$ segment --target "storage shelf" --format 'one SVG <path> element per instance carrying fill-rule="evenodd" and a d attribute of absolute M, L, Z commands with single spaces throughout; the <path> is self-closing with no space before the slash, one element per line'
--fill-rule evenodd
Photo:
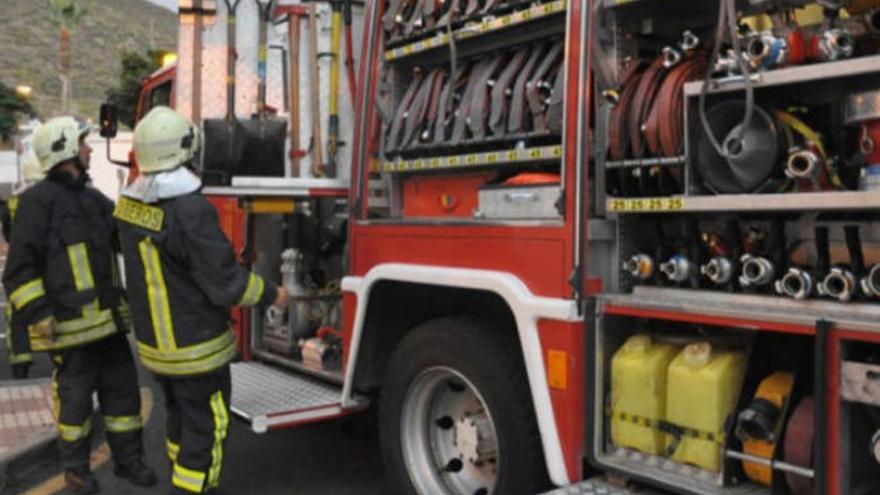
<path fill-rule="evenodd" d="M 875 74 L 880 76 L 880 55 L 873 55 L 838 61 L 809 64 L 789 67 L 756 73 L 752 75 L 754 87 L 759 88 L 814 81 L 843 78 L 869 74 Z M 744 76 L 732 76 L 711 81 L 709 87 L 709 94 L 743 90 L 744 86 Z M 685 84 L 684 89 L 685 96 L 692 96 L 699 95 L 702 89 L 703 81 L 693 81 Z"/>
<path fill-rule="evenodd" d="M 452 32 L 453 40 L 457 42 L 461 42 L 501 31 L 510 28 L 548 18 L 566 12 L 566 0 L 556 0 L 549 3 L 534 6 L 497 17 L 487 16 L 480 21 L 466 23 Z M 425 39 L 395 47 L 385 52 L 385 60 L 390 61 L 404 58 L 419 53 L 446 46 L 450 40 L 447 32 L 439 32 Z M 530 30 L 523 30 L 525 35 L 531 35 Z M 525 39 L 532 39 L 534 36 L 529 36 Z"/>
<path fill-rule="evenodd" d="M 606 294 L 599 297 L 604 305 L 645 310 L 663 311 L 715 320 L 721 318 L 813 328 L 818 320 L 825 320 L 835 323 L 838 328 L 880 333 L 880 302 L 859 302 L 841 303 L 828 300 L 814 299 L 802 301 L 767 295 L 735 294 L 721 291 L 699 290 L 646 286 L 636 286 L 631 294 Z"/>
<path fill-rule="evenodd" d="M 348 195 L 349 181 L 344 179 L 302 178 L 266 177 L 233 177 L 231 186 L 207 186 L 202 189 L 203 194 L 207 195 L 222 196 L 284 197 L 344 197 Z"/>
<path fill-rule="evenodd" d="M 846 211 L 880 209 L 880 191 L 841 191 L 837 192 L 754 194 L 655 197 L 633 198 L 619 198 L 613 197 L 606 200 L 607 211 L 621 214 L 644 214 L 686 212 L 705 212 L 728 211 L 751 212 L 832 211 Z"/>
<path fill-rule="evenodd" d="M 548 162 L 561 159 L 562 155 L 562 145 L 551 145 L 526 148 L 522 147 L 505 150 L 479 152 L 464 154 L 419 158 L 407 160 L 389 160 L 382 163 L 374 162 L 372 166 L 372 172 L 380 172 L 393 173 L 449 169 L 455 169 L 488 166 L 507 166 Z"/>

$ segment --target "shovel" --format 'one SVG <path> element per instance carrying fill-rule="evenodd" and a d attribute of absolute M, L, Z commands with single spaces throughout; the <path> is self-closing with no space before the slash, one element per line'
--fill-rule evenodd
<path fill-rule="evenodd" d="M 203 154 L 203 179 L 206 184 L 217 185 L 228 185 L 232 175 L 238 170 L 245 139 L 245 131 L 235 116 L 235 94 L 236 29 L 236 21 L 235 12 L 241 0 L 223 0 L 227 8 L 227 109 L 226 116 L 221 119 L 205 119 L 203 124 L 205 139 L 205 144 Z"/>
<path fill-rule="evenodd" d="M 275 1 L 254 0 L 259 10 L 259 35 L 258 72 L 259 78 L 257 112 L 255 118 L 241 122 L 246 137 L 243 146 L 239 169 L 236 175 L 259 176 L 285 176 L 285 143 L 287 136 L 287 119 L 269 116 L 266 109 L 267 54 L 268 50 L 267 33 Z"/>

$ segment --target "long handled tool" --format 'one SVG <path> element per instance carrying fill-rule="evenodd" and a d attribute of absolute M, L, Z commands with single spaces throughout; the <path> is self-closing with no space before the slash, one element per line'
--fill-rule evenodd
<path fill-rule="evenodd" d="M 219 182 L 225 185 L 238 166 L 245 138 L 244 131 L 235 115 L 235 102 L 236 80 L 235 67 L 237 55 L 236 46 L 236 10 L 241 0 L 224 0 L 227 11 L 227 106 L 225 118 L 219 119 L 206 119 L 204 123 L 205 141 L 203 156 L 205 179 L 212 182 L 211 177 L 219 174 Z"/>
<path fill-rule="evenodd" d="M 308 6 L 310 46 L 310 61 L 311 75 L 310 80 L 312 132 L 313 174 L 318 177 L 325 176 L 324 165 L 321 148 L 323 144 L 321 129 L 320 118 L 319 73 L 318 60 L 318 37 L 317 14 L 314 4 Z"/>
<path fill-rule="evenodd" d="M 326 176 L 335 177 L 336 171 L 336 157 L 339 145 L 339 67 L 340 45 L 342 33 L 341 26 L 343 2 L 335 1 L 331 2 L 332 7 L 331 30 L 331 51 L 329 111 L 328 130 Z"/>
<path fill-rule="evenodd" d="M 301 22 L 302 18 L 308 16 L 308 8 L 297 5 L 283 7 L 288 14 L 288 32 L 290 83 L 290 104 L 291 125 L 290 129 L 291 149 L 291 177 L 300 177 L 300 161 L 305 153 L 299 148 L 300 140 L 300 97 L 299 78 L 300 56 Z"/>
<path fill-rule="evenodd" d="M 264 176 L 283 176 L 285 163 L 284 154 L 284 147 L 287 135 L 287 119 L 269 116 L 266 103 L 267 97 L 267 79 L 268 25 L 271 21 L 275 0 L 253 0 L 257 5 L 259 13 L 258 87 L 257 113 L 256 118 L 243 122 L 243 127 L 248 130 L 247 139 L 242 152 L 242 164 L 247 164 L 247 169 L 239 171 L 239 175 Z"/>
<path fill-rule="evenodd" d="M 342 12 L 345 35 L 345 65 L 348 78 L 348 84 L 352 107 L 356 106 L 356 81 L 354 65 L 352 23 L 352 1 L 345 1 L 342 6 Z"/>

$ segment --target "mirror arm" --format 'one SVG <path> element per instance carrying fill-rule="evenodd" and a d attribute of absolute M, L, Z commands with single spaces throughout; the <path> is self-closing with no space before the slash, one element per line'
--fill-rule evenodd
<path fill-rule="evenodd" d="M 111 157 L 111 138 L 107 137 L 106 140 L 106 156 L 108 161 L 113 164 L 124 167 L 129 168 L 131 167 L 131 163 L 126 160 L 116 160 Z"/>

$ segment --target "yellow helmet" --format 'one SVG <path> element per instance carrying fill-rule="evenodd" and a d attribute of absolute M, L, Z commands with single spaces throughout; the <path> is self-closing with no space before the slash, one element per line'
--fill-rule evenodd
<path fill-rule="evenodd" d="M 33 148 L 43 173 L 47 173 L 58 164 L 79 157 L 79 138 L 89 133 L 89 126 L 71 116 L 55 117 L 42 125 L 35 131 L 33 141 Z"/>
<path fill-rule="evenodd" d="M 148 174 L 172 170 L 190 161 L 201 149 L 201 135 L 199 129 L 195 126 L 181 113 L 164 106 L 156 106 L 137 125 L 134 132 L 133 143 L 134 152 L 138 167 L 141 172 Z"/>
<path fill-rule="evenodd" d="M 21 182 L 28 183 L 33 183 L 42 180 L 45 176 L 40 163 L 33 150 L 29 150 L 22 156 L 21 163 Z"/>

